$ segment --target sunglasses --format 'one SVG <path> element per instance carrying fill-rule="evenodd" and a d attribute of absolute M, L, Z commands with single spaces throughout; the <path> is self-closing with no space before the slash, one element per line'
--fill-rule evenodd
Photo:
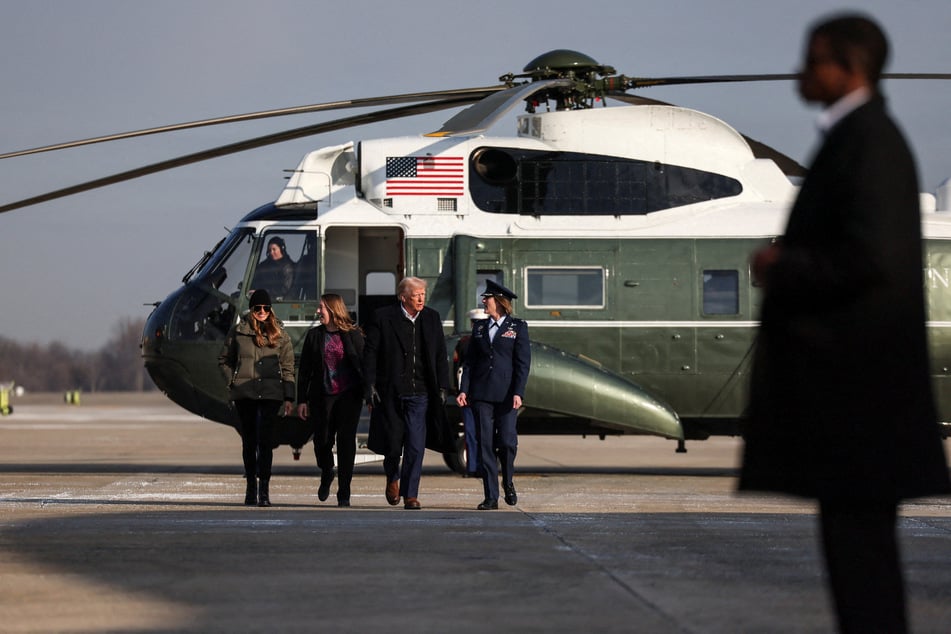
<path fill-rule="evenodd" d="M 258 312 L 271 313 L 271 305 L 256 305 L 251 307 L 252 312 Z"/>

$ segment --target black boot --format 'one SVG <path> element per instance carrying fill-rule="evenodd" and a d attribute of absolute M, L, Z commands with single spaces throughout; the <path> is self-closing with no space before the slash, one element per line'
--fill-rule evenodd
<path fill-rule="evenodd" d="M 258 491 L 258 507 L 267 507 L 272 505 L 269 499 L 269 479 L 262 478 L 259 482 Z"/>
<path fill-rule="evenodd" d="M 333 468 L 328 470 L 322 470 L 321 481 L 318 490 L 318 497 L 319 501 L 324 501 L 328 499 L 331 485 L 334 479 L 334 472 Z"/>
<path fill-rule="evenodd" d="M 246 476 L 246 492 L 244 501 L 244 505 L 249 506 L 254 506 L 257 502 L 257 482 L 255 477 L 251 476 Z"/>
<path fill-rule="evenodd" d="M 350 500 L 351 492 L 349 483 L 345 483 L 341 480 L 339 483 L 337 494 L 338 506 L 343 507 L 350 507 Z"/>

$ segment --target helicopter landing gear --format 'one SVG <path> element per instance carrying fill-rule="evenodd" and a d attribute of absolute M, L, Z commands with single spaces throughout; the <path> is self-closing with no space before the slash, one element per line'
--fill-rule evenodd
<path fill-rule="evenodd" d="M 443 458 L 446 465 L 449 469 L 460 475 L 465 475 L 467 471 L 466 465 L 467 463 L 465 442 L 463 437 L 456 439 L 456 451 L 452 452 L 443 453 Z"/>

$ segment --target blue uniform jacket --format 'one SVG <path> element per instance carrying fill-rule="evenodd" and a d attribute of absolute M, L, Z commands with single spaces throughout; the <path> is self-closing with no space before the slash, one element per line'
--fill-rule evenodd
<path fill-rule="evenodd" d="M 465 392 L 469 401 L 475 400 L 500 403 L 511 399 L 515 394 L 523 398 L 531 364 L 531 352 L 527 321 L 506 315 L 497 333 L 490 343 L 488 332 L 491 320 L 481 320 L 475 323 L 465 357 L 460 391 Z"/>

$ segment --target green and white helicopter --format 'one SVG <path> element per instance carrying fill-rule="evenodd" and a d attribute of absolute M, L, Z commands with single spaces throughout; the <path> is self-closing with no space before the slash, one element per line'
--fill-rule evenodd
<path fill-rule="evenodd" d="M 248 296 L 272 238 L 280 238 L 294 267 L 293 282 L 271 291 L 275 309 L 299 350 L 323 292 L 338 293 L 360 323 L 379 305 L 395 301 L 395 284 L 407 274 L 429 281 L 428 304 L 441 313 L 449 340 L 469 330 L 467 312 L 477 306 L 488 278 L 516 291 L 515 313 L 531 324 L 533 365 L 519 424 L 520 434 L 654 435 L 672 439 L 682 451 L 686 440 L 737 434 L 744 407 L 760 295 L 750 277 L 748 254 L 780 234 L 804 169 L 790 158 L 741 134 L 723 121 L 702 112 L 628 94 L 631 89 L 674 84 L 792 80 L 795 74 L 646 78 L 626 77 L 576 51 L 555 50 L 535 58 L 520 75 L 507 74 L 494 86 L 333 102 L 167 126 L 5 154 L 1 158 L 194 127 L 298 113 L 374 107 L 374 111 L 216 148 L 2 206 L 1 212 L 222 155 L 356 125 L 466 106 L 434 133 L 351 142 L 306 154 L 276 201 L 251 211 L 187 273 L 182 283 L 149 316 L 143 339 L 143 360 L 154 381 L 176 404 L 216 422 L 237 425 L 216 361 L 226 332 L 248 308 Z M 936 192 L 921 195 L 933 378 L 946 435 L 951 415 L 951 187 L 947 180 Z M 525 106 L 512 136 L 486 136 L 488 128 L 519 104 Z M 278 440 L 298 450 L 310 437 L 310 427 L 296 420 Z M 461 470 L 465 452 L 460 432 L 457 452 L 444 454 L 448 466 Z M 951 75 L 889 74 L 891 78 L 950 79 Z M 607 98 L 625 103 L 607 107 Z"/>

